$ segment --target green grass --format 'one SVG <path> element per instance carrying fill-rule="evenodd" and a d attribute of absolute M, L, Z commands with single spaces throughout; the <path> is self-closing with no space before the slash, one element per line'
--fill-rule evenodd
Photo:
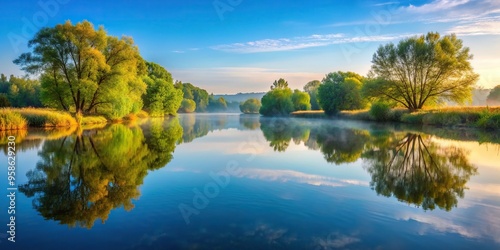
<path fill-rule="evenodd" d="M 30 127 L 62 127 L 73 126 L 77 125 L 76 120 L 68 113 L 51 110 L 47 109 L 25 108 L 6 108 L 0 110 L 1 116 L 1 122 L 0 129 L 4 130 L 21 129 L 25 129 L 29 126 Z"/>
<path fill-rule="evenodd" d="M 27 120 L 18 112 L 14 112 L 10 110 L 6 109 L 1 109 L 0 112 L 0 130 L 18 130 L 27 128 L 28 124 Z"/>
<path fill-rule="evenodd" d="M 476 123 L 477 126 L 481 128 L 488 129 L 500 129 L 500 112 L 484 112 Z"/>
<path fill-rule="evenodd" d="M 101 116 L 85 116 L 82 118 L 81 125 L 85 125 L 102 124 L 106 124 L 108 121 L 105 117 Z"/>
<path fill-rule="evenodd" d="M 358 120 L 371 121 L 376 120 L 370 115 L 368 110 L 351 110 L 349 111 L 341 111 L 337 116 L 340 118 L 348 119 L 353 120 Z"/>
<path fill-rule="evenodd" d="M 415 124 L 458 127 L 477 127 L 487 129 L 500 129 L 500 108 L 496 107 L 491 108 L 485 107 L 477 107 L 465 108 L 444 108 L 440 109 L 424 110 L 417 112 L 405 114 L 401 117 L 401 122 Z"/>
<path fill-rule="evenodd" d="M 72 117 L 70 113 L 52 110 L 48 109 L 26 108 L 19 109 L 6 109 L 8 110 L 19 113 L 22 117 L 26 119 L 28 123 L 28 126 L 33 127 L 61 127 L 74 126 L 78 124 L 74 117 Z"/>
<path fill-rule="evenodd" d="M 110 121 L 102 116 L 83 116 L 79 115 L 73 116 L 68 112 L 59 111 L 51 109 L 37 108 L 0 108 L 0 131 L 26 129 L 29 127 L 52 128 L 59 127 L 69 127 L 81 125 L 89 126 L 90 125 L 104 125 Z M 130 114 L 122 118 L 112 120 L 112 122 L 133 121 L 137 120 L 140 118 L 148 118 L 148 113 L 144 111 L 141 111 L 136 114 Z"/>

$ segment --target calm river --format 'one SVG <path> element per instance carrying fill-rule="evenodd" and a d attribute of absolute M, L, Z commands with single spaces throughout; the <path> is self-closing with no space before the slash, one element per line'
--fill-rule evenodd
<path fill-rule="evenodd" d="M 2 149 L 0 162 L 4 167 L 0 174 L 2 191 L 0 249 L 319 249 L 500 249 L 500 133 L 471 130 L 411 127 L 347 121 L 264 117 L 235 114 L 188 114 L 174 118 L 142 120 L 128 124 L 115 124 L 100 128 L 43 130 L 0 134 Z M 8 241 L 9 205 L 7 145 L 9 135 L 16 135 L 15 244 Z"/>

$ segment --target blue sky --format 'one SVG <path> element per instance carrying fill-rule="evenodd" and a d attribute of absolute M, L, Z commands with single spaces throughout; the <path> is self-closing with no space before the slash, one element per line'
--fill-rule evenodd
<path fill-rule="evenodd" d="M 310 80 L 321 80 L 329 71 L 354 71 L 364 76 L 370 69 L 372 56 L 379 45 L 391 42 L 396 42 L 405 37 L 436 31 L 442 34 L 456 33 L 475 56 L 472 64 L 481 77 L 478 85 L 490 88 L 500 83 L 500 0 L 447 0 L 387 1 L 358 0 L 342 1 L 313 0 L 307 1 L 223 0 L 149 1 L 129 0 L 118 3 L 93 0 L 84 1 L 68 0 L 20 0 L 1 3 L 3 11 L 0 17 L 0 73 L 20 75 L 25 74 L 11 61 L 24 52 L 28 51 L 27 42 L 41 26 L 50 26 L 70 20 L 74 23 L 87 20 L 97 26 L 102 24 L 109 34 L 117 36 L 127 35 L 132 37 L 146 60 L 159 63 L 172 73 L 175 79 L 195 84 L 213 93 L 227 93 L 267 91 L 273 81 L 281 77 L 287 80 L 292 88 L 301 88 Z"/>

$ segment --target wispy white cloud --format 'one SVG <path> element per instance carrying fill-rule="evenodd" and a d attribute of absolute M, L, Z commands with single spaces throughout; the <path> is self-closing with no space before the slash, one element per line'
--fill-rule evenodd
<path fill-rule="evenodd" d="M 423 22 L 427 24 L 440 23 L 450 25 L 446 33 L 454 33 L 462 35 L 496 35 L 500 34 L 500 1 L 496 0 L 473 1 L 469 0 L 435 0 L 429 3 L 419 6 L 412 5 L 400 7 L 395 16 L 394 21 L 405 20 L 410 23 L 413 22 Z"/>
<path fill-rule="evenodd" d="M 364 36 L 349 36 L 337 33 L 338 34 L 326 34 L 320 35 L 318 34 L 307 36 L 289 38 L 269 39 L 265 39 L 240 43 L 235 43 L 212 46 L 211 49 L 227 52 L 238 53 L 251 53 L 268 52 L 285 51 L 302 49 L 306 48 L 328 46 L 328 45 L 350 43 L 377 42 L 396 40 L 401 38 L 410 36 L 410 34 L 388 35 Z"/>
<path fill-rule="evenodd" d="M 405 10 L 409 12 L 416 13 L 430 13 L 441 12 L 444 10 L 446 10 L 454 8 L 458 6 L 466 4 L 470 2 L 470 0 L 435 0 L 431 2 L 420 6 L 418 6 L 410 5 L 406 7 L 402 7 L 402 10 Z"/>
<path fill-rule="evenodd" d="M 436 216 L 425 215 L 409 213 L 402 213 L 404 214 L 397 215 L 396 219 L 406 221 L 412 220 L 420 222 L 424 225 L 428 225 L 430 227 L 424 227 L 420 228 L 420 234 L 425 235 L 429 229 L 433 229 L 440 232 L 450 232 L 457 233 L 465 237 L 470 238 L 478 238 L 479 234 L 472 229 L 462 225 L 455 224 L 452 220 L 448 220 L 440 218 Z"/>
<path fill-rule="evenodd" d="M 291 38 L 269 39 L 264 39 L 255 41 L 251 41 L 242 43 L 235 43 L 231 44 L 217 45 L 210 48 L 217 50 L 229 52 L 244 53 L 268 52 L 277 51 L 284 51 L 314 47 L 323 46 L 327 45 L 332 41 L 340 39 L 345 35 L 341 34 L 328 34 L 326 35 L 316 35 L 297 37 Z"/>
<path fill-rule="evenodd" d="M 454 33 L 458 35 L 464 36 L 477 35 L 500 35 L 500 16 L 492 16 L 494 17 L 477 18 L 474 20 L 464 21 L 453 27 L 447 33 Z"/>
<path fill-rule="evenodd" d="M 496 35 L 500 34 L 500 1 L 496 0 L 473 1 L 471 0 L 434 0 L 422 5 L 408 5 L 396 7 L 399 3 L 395 2 L 380 3 L 380 5 L 383 9 L 372 13 L 371 17 L 364 20 L 358 20 L 350 22 L 341 22 L 330 24 L 325 27 L 359 26 L 358 27 L 378 25 L 383 26 L 407 23 L 434 24 L 438 23 L 444 25 L 446 33 L 454 33 L 462 35 Z M 384 7 L 386 5 L 392 7 Z"/>
<path fill-rule="evenodd" d="M 334 233 L 330 233 L 327 237 L 323 238 L 313 238 L 313 243 L 319 247 L 316 249 L 338 249 L 342 248 L 343 250 L 347 246 L 361 241 L 361 239 L 357 237 L 354 236 L 356 235 L 348 235 L 342 234 L 338 232 L 332 232 Z"/>
<path fill-rule="evenodd" d="M 184 51 L 178 50 L 175 50 L 171 52 L 175 53 L 186 53 Z"/>
<path fill-rule="evenodd" d="M 303 173 L 298 171 L 290 170 L 275 170 L 267 169 L 245 168 L 236 176 L 246 178 L 263 180 L 268 181 L 289 182 L 293 182 L 307 184 L 317 186 L 326 186 L 335 187 L 351 185 L 366 186 L 370 184 L 365 181 L 350 179 L 342 179 L 331 177 L 326 176 Z"/>
<path fill-rule="evenodd" d="M 396 1 L 392 1 L 390 2 L 386 2 L 373 4 L 370 6 L 376 6 L 374 7 L 380 6 L 393 5 L 398 4 L 400 3 Z"/>
<path fill-rule="evenodd" d="M 498 243 L 500 240 L 498 236 L 500 233 L 500 223 L 497 222 L 496 218 L 498 218 L 500 210 L 496 206 L 486 208 L 481 204 L 475 204 L 473 207 L 463 208 L 443 218 L 444 217 L 438 215 L 424 214 L 409 212 L 399 212 L 396 216 L 396 220 L 407 221 L 416 221 L 421 224 L 415 228 L 420 235 L 435 234 L 435 231 L 446 233 L 455 233 L 467 238 L 474 239 L 490 239 Z"/>

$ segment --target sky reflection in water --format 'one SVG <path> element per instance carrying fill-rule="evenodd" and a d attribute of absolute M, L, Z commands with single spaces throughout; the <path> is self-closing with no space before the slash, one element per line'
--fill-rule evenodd
<path fill-rule="evenodd" d="M 105 128 L 79 131 L 65 130 L 42 132 L 33 131 L 18 135 L 18 224 L 16 249 L 51 248 L 70 245 L 77 249 L 95 248 L 152 249 L 166 248 L 207 249 L 327 249 L 348 248 L 352 249 L 451 248 L 469 248 L 494 249 L 500 247 L 500 221 L 500 147 L 498 135 L 480 131 L 415 128 L 343 121 L 274 118 L 262 118 L 258 116 L 197 114 L 168 119 L 154 119 L 127 125 L 115 124 Z M 1 160 L 6 161 L 5 151 Z"/>

